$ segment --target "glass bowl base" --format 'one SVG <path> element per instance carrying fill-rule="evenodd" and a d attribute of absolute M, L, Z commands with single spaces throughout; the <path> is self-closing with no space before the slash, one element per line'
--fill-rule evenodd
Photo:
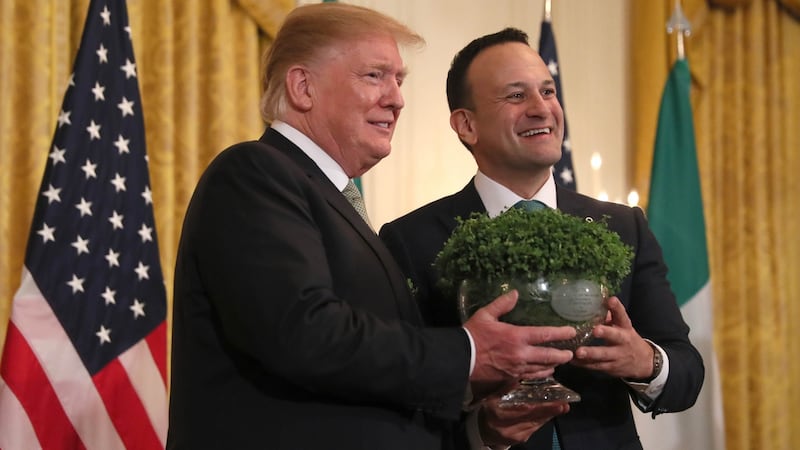
<path fill-rule="evenodd" d="M 578 402 L 582 399 L 578 393 L 564 386 L 551 377 L 534 380 L 522 380 L 519 385 L 512 390 L 501 397 L 500 404 L 501 407 L 510 407 L 536 403 L 555 402 Z"/>

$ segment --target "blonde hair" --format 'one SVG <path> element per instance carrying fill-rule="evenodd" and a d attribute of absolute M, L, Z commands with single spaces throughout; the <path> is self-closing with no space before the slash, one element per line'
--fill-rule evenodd
<path fill-rule="evenodd" d="M 262 117 L 268 124 L 281 116 L 287 107 L 285 85 L 285 77 L 290 67 L 295 64 L 312 62 L 316 56 L 332 46 L 356 39 L 366 34 L 382 33 L 393 37 L 398 44 L 406 46 L 420 46 L 424 44 L 424 39 L 404 24 L 382 13 L 363 7 L 341 3 L 317 3 L 298 7 L 289 13 L 277 34 L 273 43 L 264 55 L 263 61 L 262 94 L 260 105 Z"/>

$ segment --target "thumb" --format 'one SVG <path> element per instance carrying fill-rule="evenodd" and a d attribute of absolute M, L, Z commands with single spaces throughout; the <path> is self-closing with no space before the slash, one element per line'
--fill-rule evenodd
<path fill-rule="evenodd" d="M 518 295 L 518 290 L 512 290 L 498 297 L 486 306 L 482 308 L 484 312 L 489 314 L 492 318 L 497 319 L 501 316 L 511 311 L 517 303 Z"/>

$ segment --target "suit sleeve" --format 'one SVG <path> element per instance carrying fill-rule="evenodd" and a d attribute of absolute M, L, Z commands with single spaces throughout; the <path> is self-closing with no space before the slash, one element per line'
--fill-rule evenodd
<path fill-rule="evenodd" d="M 197 290 L 208 296 L 221 332 L 235 353 L 255 368 L 253 376 L 277 377 L 310 393 L 358 403 L 387 403 L 448 418 L 457 417 L 468 378 L 469 346 L 465 333 L 458 328 L 430 329 L 399 318 L 395 287 L 388 280 L 387 269 L 349 223 L 328 204 L 315 185 L 284 157 L 270 155 L 256 144 L 226 152 L 212 164 L 199 185 L 187 214 L 181 245 L 193 271 L 197 272 Z"/>
<path fill-rule="evenodd" d="M 627 242 L 635 246 L 636 254 L 632 274 L 626 282 L 630 290 L 629 298 L 623 300 L 634 327 L 641 336 L 651 340 L 663 348 L 669 359 L 670 368 L 668 378 L 662 394 L 655 400 L 645 412 L 652 412 L 654 416 L 661 413 L 682 411 L 692 406 L 695 402 L 702 386 L 704 375 L 704 365 L 699 353 L 689 340 L 689 328 L 683 319 L 667 277 L 667 268 L 663 260 L 661 248 L 648 226 L 643 213 L 640 208 L 633 208 L 633 218 L 630 233 L 621 233 L 621 235 L 636 236 L 636 242 Z M 623 285 L 623 293 L 627 289 Z"/>

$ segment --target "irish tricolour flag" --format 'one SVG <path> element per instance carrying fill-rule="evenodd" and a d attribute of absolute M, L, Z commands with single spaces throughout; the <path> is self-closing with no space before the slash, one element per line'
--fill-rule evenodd
<path fill-rule="evenodd" d="M 661 100 L 653 159 L 649 200 L 647 211 L 650 225 L 663 249 L 665 261 L 669 269 L 668 276 L 684 318 L 691 328 L 690 338 L 701 353 L 706 367 L 705 382 L 697 403 L 690 409 L 681 413 L 659 415 L 655 421 L 648 415 L 637 415 L 637 424 L 644 448 L 650 450 L 725 449 L 720 378 L 713 345 L 713 311 L 702 199 L 697 160 L 690 95 L 690 73 L 686 59 L 678 59 L 671 70 Z"/>

